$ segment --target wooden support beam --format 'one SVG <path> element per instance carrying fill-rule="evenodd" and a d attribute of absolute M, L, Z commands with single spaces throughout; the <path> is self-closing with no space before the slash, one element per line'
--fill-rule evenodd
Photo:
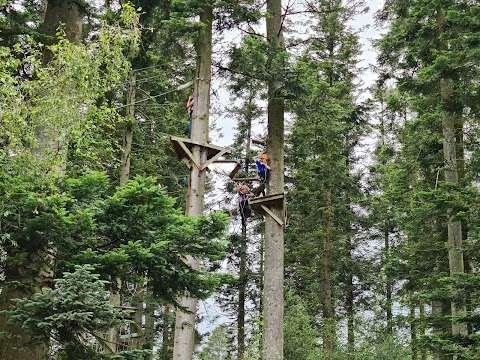
<path fill-rule="evenodd" d="M 283 222 L 269 209 L 264 205 L 260 205 L 263 210 L 269 215 L 281 226 L 283 226 Z"/>
<path fill-rule="evenodd" d="M 223 149 L 220 151 L 205 162 L 201 165 L 200 170 L 204 170 L 205 168 L 211 164 L 216 160 L 222 156 L 230 150 L 227 149 Z"/>
<path fill-rule="evenodd" d="M 241 167 L 241 164 L 237 162 L 236 163 L 235 167 L 228 176 L 232 179 L 234 179 L 234 176 L 237 174 Z"/>
<path fill-rule="evenodd" d="M 285 215 L 285 209 L 284 194 L 275 194 L 257 198 L 250 200 L 250 205 L 253 211 L 264 215 L 268 215 L 274 219 L 280 226 L 284 226 L 284 219 L 282 220 L 271 211 L 272 208 L 282 209 L 282 217 L 286 216 Z"/>
<path fill-rule="evenodd" d="M 217 161 L 221 161 L 219 158 L 224 155 L 231 153 L 231 150 L 229 149 L 207 143 L 196 141 L 189 139 L 172 136 L 171 135 L 170 139 L 179 160 L 187 159 L 190 163 L 195 165 L 199 170 L 203 170 L 207 168 L 210 164 Z M 194 160 L 192 152 L 193 146 L 198 146 L 202 148 L 207 154 L 205 163 L 199 164 Z M 230 162 L 235 162 L 233 161 L 227 161 Z"/>

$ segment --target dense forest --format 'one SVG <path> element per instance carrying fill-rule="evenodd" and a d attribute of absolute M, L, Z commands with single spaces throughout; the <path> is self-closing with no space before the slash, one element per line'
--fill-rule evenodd
<path fill-rule="evenodd" d="M 0 0 L 0 360 L 74 359 L 217 360 L 448 360 L 480 360 L 480 3 L 476 0 L 385 0 L 303 0 Z M 266 153 L 268 175 L 265 184 L 257 174 L 256 157 Z M 215 308 L 221 319 L 206 323 L 201 307 Z M 374 30 L 378 36 L 369 40 L 365 32 Z M 367 17 L 369 26 L 358 25 Z"/>

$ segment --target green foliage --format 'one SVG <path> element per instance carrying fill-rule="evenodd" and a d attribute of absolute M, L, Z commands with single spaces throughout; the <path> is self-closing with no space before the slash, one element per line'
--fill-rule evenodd
<path fill-rule="evenodd" d="M 15 299 L 15 308 L 9 312 L 9 321 L 18 323 L 31 335 L 33 340 L 39 340 L 48 341 L 51 335 L 60 346 L 59 357 L 66 358 L 86 359 L 96 353 L 85 343 L 82 337 L 86 334 L 92 335 L 97 332 L 104 331 L 119 325 L 122 314 L 114 309 L 108 302 L 108 294 L 104 288 L 105 282 L 100 280 L 98 274 L 91 273 L 93 266 L 75 266 L 75 271 L 71 273 L 65 272 L 62 278 L 56 280 L 54 289 L 43 288 L 41 293 L 37 293 L 31 298 Z"/>
<path fill-rule="evenodd" d="M 198 355 L 198 360 L 231 360 L 235 359 L 234 354 L 232 343 L 233 337 L 231 333 L 233 330 L 225 325 L 218 325 L 212 332 L 208 338 L 208 340 L 202 348 Z"/>
<path fill-rule="evenodd" d="M 224 213 L 214 213 L 196 218 L 186 216 L 174 206 L 174 202 L 158 184 L 154 178 L 136 178 L 125 185 L 114 190 L 110 188 L 108 178 L 103 173 L 91 173 L 79 178 L 67 178 L 61 183 L 52 183 L 45 180 L 13 177 L 3 173 L 0 189 L 0 203 L 2 207 L 2 234 L 7 234 L 1 246 L 7 255 L 4 266 L 5 282 L 2 287 L 4 292 L 19 289 L 32 291 L 40 285 L 37 281 L 39 272 L 45 261 L 37 261 L 49 249 L 55 249 L 55 272 L 58 277 L 71 272 L 83 263 L 86 267 L 58 281 L 56 289 L 46 289 L 31 300 L 25 299 L 17 300 L 21 306 L 20 315 L 12 319 L 20 322 L 31 331 L 37 327 L 42 316 L 48 317 L 38 336 L 46 336 L 56 326 L 61 326 L 58 332 L 64 334 L 63 327 L 69 326 L 72 332 L 65 341 L 73 341 L 82 329 L 105 328 L 113 324 L 103 323 L 105 314 L 101 313 L 92 320 L 91 315 L 99 311 L 107 311 L 99 303 L 100 299 L 108 301 L 99 289 L 97 296 L 79 305 L 81 312 L 75 314 L 79 300 L 74 297 L 84 292 L 86 296 L 93 296 L 97 287 L 108 281 L 113 282 L 116 278 L 135 284 L 144 284 L 146 274 L 149 278 L 148 285 L 155 298 L 166 303 L 175 303 L 178 295 L 186 291 L 199 298 L 205 298 L 224 281 L 231 281 L 231 276 L 223 274 L 216 275 L 206 271 L 193 271 L 182 259 L 187 256 L 194 256 L 206 260 L 217 261 L 225 255 L 226 245 L 222 238 L 229 219 Z M 44 307 L 50 308 L 58 317 L 44 311 Z M 99 276 L 89 274 L 92 265 Z M 99 307 L 89 310 L 88 305 L 93 302 Z M 27 312 L 38 308 L 38 313 Z M 67 295 L 59 298 L 62 291 Z M 85 282 L 77 277 L 86 277 Z"/>
<path fill-rule="evenodd" d="M 284 358 L 287 360 L 297 360 L 295 359 L 312 360 L 322 358 L 320 355 L 320 348 L 318 344 L 318 333 L 314 326 L 314 319 L 309 313 L 302 299 L 291 290 L 285 292 L 285 305 L 284 328 Z"/>
<path fill-rule="evenodd" d="M 388 2 L 379 14 L 379 19 L 389 25 L 389 31 L 379 42 L 382 86 L 389 83 L 384 81 L 394 77 L 398 85 L 396 91 L 384 94 L 388 113 L 398 119 L 395 140 L 399 142 L 390 159 L 380 157 L 381 164 L 379 168 L 381 195 L 384 219 L 392 220 L 390 230 L 394 245 L 384 269 L 389 279 L 405 279 L 397 294 L 411 306 L 422 309 L 433 302 L 465 304 L 468 310 L 464 319 L 452 319 L 444 305 L 443 317 L 422 316 L 419 321 L 411 320 L 422 339 L 418 345 L 420 349 L 428 348 L 439 356 L 439 351 L 449 355 L 457 354 L 461 358 L 473 358 L 472 350 L 477 344 L 469 337 L 451 337 L 451 322 L 462 321 L 468 323 L 471 331 L 476 327 L 477 307 L 468 305 L 476 302 L 471 285 L 478 281 L 476 274 L 449 274 L 449 246 L 447 242 L 447 223 L 452 220 L 462 224 L 465 242 L 462 249 L 467 271 L 477 268 L 478 258 L 473 250 L 479 244 L 473 238 L 477 228 L 476 207 L 478 188 L 468 186 L 479 173 L 475 166 L 477 155 L 466 156 L 465 145 L 470 148 L 470 141 L 479 141 L 475 130 L 470 134 L 471 118 L 478 117 L 478 103 L 472 104 L 470 99 L 478 94 L 478 70 L 469 65 L 479 52 L 478 31 L 478 18 L 472 15 L 478 7 L 468 2 L 427 1 L 415 1 Z M 458 183 L 445 183 L 445 169 L 449 164 L 444 161 L 444 138 L 442 120 L 446 116 L 455 119 Z M 442 81 L 450 83 L 451 94 L 440 93 Z M 418 352 L 417 344 L 412 344 L 412 349 Z M 428 336 L 423 334 L 427 331 L 433 331 Z"/>
<path fill-rule="evenodd" d="M 2 127 L 1 149 L 4 154 L 15 154 L 14 157 L 0 156 L 3 169 L 10 169 L 19 173 L 31 173 L 42 174 L 56 169 L 59 164 L 65 165 L 64 151 L 58 151 L 58 146 L 45 146 L 47 138 L 50 145 L 57 142 L 65 149 L 68 143 L 90 163 L 81 162 L 80 167 L 101 169 L 106 163 L 111 163 L 113 159 L 104 157 L 112 152 L 116 144 L 104 142 L 104 132 L 108 133 L 114 129 L 120 118 L 112 109 L 99 99 L 105 96 L 108 92 L 115 91 L 125 80 L 130 65 L 127 58 L 129 51 L 137 45 L 139 35 L 138 20 L 134 10 L 127 6 L 122 14 L 121 22 L 110 25 L 105 24 L 99 31 L 95 41 L 85 45 L 73 44 L 62 38 L 58 43 L 49 47 L 53 58 L 47 67 L 41 64 L 43 45 L 35 43 L 30 37 L 25 40 L 26 46 L 16 45 L 9 49 L 3 47 L 0 52 L 2 67 L 2 109 L 0 126 Z M 17 72 L 20 68 L 23 75 L 28 81 L 18 81 Z"/>

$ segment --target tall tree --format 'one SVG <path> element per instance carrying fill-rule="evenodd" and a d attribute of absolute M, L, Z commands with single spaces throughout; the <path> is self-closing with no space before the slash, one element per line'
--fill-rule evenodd
<path fill-rule="evenodd" d="M 204 5 L 203 10 L 200 14 L 200 22 L 203 26 L 195 45 L 197 56 L 194 97 L 195 103 L 193 114 L 191 133 L 192 140 L 202 143 L 208 143 L 210 99 L 212 52 L 212 38 L 213 4 L 209 2 Z M 193 358 L 197 300 L 189 294 L 185 294 L 179 300 L 179 304 L 188 311 L 186 312 L 180 308 L 176 311 L 175 335 L 173 355 L 175 359 L 183 359 L 188 360 Z M 205 178 L 206 170 L 201 170 L 192 164 L 190 171 L 186 213 L 191 216 L 200 216 L 204 210 Z M 198 164 L 203 164 L 207 158 L 207 152 L 202 150 L 202 146 L 194 146 L 192 150 L 193 158 Z M 194 270 L 198 270 L 200 266 L 199 259 L 188 257 L 183 260 Z"/>
<path fill-rule="evenodd" d="M 357 60 L 360 50 L 357 34 L 347 26 L 345 20 L 353 18 L 362 8 L 362 4 L 343 5 L 341 1 L 313 1 L 308 3 L 309 9 L 314 15 L 314 36 L 309 39 L 307 47 L 290 76 L 289 90 L 292 94 L 291 107 L 296 117 L 292 130 L 288 157 L 292 178 L 292 189 L 289 193 L 290 221 L 288 242 L 289 262 L 299 293 L 309 298 L 307 304 L 313 316 L 320 316 L 324 351 L 328 357 L 334 352 L 337 344 L 337 307 L 343 302 L 347 316 L 348 347 L 354 349 L 354 303 L 355 297 L 354 276 L 359 276 L 353 255 L 355 246 L 354 242 L 359 226 L 354 207 L 360 196 L 358 180 L 353 171 L 356 161 L 357 144 L 365 127 L 363 118 L 365 110 L 362 105 L 356 103 L 354 81 L 357 71 Z"/>
<path fill-rule="evenodd" d="M 415 96 L 414 110 L 418 118 L 423 120 L 442 147 L 441 151 L 443 166 L 438 165 L 429 176 L 439 179 L 430 183 L 446 197 L 455 196 L 463 189 L 458 176 L 463 159 L 457 160 L 458 150 L 462 148 L 464 135 L 463 120 L 466 109 L 472 114 L 478 114 L 478 106 L 470 101 L 477 86 L 474 79 L 478 74 L 476 69 L 469 65 L 478 50 L 477 42 L 465 41 L 465 38 L 476 37 L 479 27 L 475 15 L 478 11 L 478 6 L 465 2 L 455 3 L 445 2 L 435 3 L 428 1 L 400 1 L 385 6 L 379 18 L 390 24 L 390 30 L 380 42 L 381 61 L 390 66 L 390 72 L 396 74 L 400 90 Z M 443 208 L 444 213 L 438 213 L 438 220 L 442 222 L 445 230 L 444 241 L 448 250 L 448 266 L 451 280 L 464 273 L 464 254 L 462 224 L 457 211 L 451 204 L 445 203 Z M 466 314 L 463 295 L 450 297 L 452 321 L 450 332 L 455 335 L 467 336 L 467 325 L 462 322 Z M 444 183 L 437 177 L 443 172 Z M 443 270 L 438 267 L 437 272 Z"/>
<path fill-rule="evenodd" d="M 285 127 L 284 120 L 284 87 L 286 56 L 283 34 L 283 27 L 282 4 L 281 0 L 267 0 L 266 25 L 266 32 L 268 44 L 268 56 L 267 69 L 269 77 L 267 81 L 268 93 L 268 106 L 267 110 L 268 126 L 267 147 L 271 168 L 267 188 L 269 194 L 284 194 L 284 131 Z M 265 254 L 264 267 L 263 340 L 262 359 L 269 360 L 283 360 L 283 312 L 284 308 L 283 299 L 284 267 L 284 226 L 280 225 L 270 216 L 265 217 Z M 284 220 L 283 207 L 272 210 L 277 217 Z"/>

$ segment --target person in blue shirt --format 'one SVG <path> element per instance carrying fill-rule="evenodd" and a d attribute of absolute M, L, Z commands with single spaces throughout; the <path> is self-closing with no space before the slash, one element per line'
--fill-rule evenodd
<path fill-rule="evenodd" d="M 261 157 L 255 156 L 253 158 L 257 166 L 258 173 L 261 183 L 266 183 L 268 176 L 269 172 L 271 169 L 267 163 L 268 159 L 268 155 L 267 154 L 263 154 L 259 156 Z"/>

